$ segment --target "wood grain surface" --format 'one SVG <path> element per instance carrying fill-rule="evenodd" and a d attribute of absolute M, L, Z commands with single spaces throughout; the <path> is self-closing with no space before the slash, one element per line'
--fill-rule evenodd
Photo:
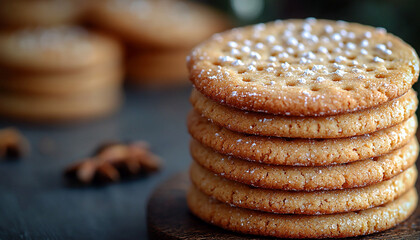
<path fill-rule="evenodd" d="M 147 211 L 148 231 L 150 239 L 163 240 L 185 240 L 189 239 L 212 240 L 218 239 L 229 240 L 254 239 L 252 240 L 265 239 L 274 239 L 234 233 L 206 223 L 191 214 L 188 209 L 186 202 L 186 192 L 190 183 L 187 172 L 182 172 L 170 178 L 159 186 L 152 195 L 149 201 Z M 413 215 L 406 221 L 394 228 L 387 231 L 362 237 L 346 238 L 345 239 L 375 240 L 392 239 L 417 240 L 420 239 L 420 208 L 418 207 Z M 415 186 L 420 190 L 420 183 Z"/>

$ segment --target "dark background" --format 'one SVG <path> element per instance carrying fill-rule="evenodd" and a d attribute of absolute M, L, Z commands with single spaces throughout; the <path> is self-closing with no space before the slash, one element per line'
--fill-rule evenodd
<path fill-rule="evenodd" d="M 125 104 L 118 113 L 110 117 L 96 121 L 68 126 L 44 126 L 23 124 L 0 119 L 0 127 L 16 126 L 28 137 L 32 144 L 32 152 L 29 157 L 15 162 L 0 162 L 0 239 L 147 239 L 145 212 L 148 197 L 157 185 L 174 173 L 186 170 L 190 161 L 188 150 L 189 137 L 185 125 L 185 119 L 190 107 L 188 100 L 190 86 L 159 90 L 134 89 L 126 86 Z M 213 1 L 201 1 L 216 7 L 231 15 L 237 26 L 278 19 L 315 17 L 319 18 L 338 19 L 357 22 L 385 28 L 390 32 L 400 37 L 420 51 L 420 2 L 415 0 L 385 1 L 281 1 L 267 0 L 260 14 L 254 18 L 236 18 L 234 9 L 228 1 L 221 0 Z M 146 140 L 151 144 L 153 151 L 164 159 L 165 167 L 160 173 L 148 177 L 101 187 L 76 188 L 68 186 L 61 173 L 67 165 L 88 155 L 101 143 L 110 140 Z"/>

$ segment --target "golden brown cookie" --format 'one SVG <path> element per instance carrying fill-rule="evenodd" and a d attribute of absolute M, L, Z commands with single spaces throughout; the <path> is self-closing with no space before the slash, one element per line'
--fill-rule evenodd
<path fill-rule="evenodd" d="M 123 72 L 121 64 L 117 63 L 102 64 L 77 71 L 61 72 L 39 72 L 35 73 L 29 72 L 23 72 L 9 71 L 5 69 L 0 69 L 0 92 L 12 92 L 31 95 L 70 95 L 74 94 L 78 95 L 83 93 L 94 92 L 98 89 L 112 86 L 118 90 L 122 84 Z"/>
<path fill-rule="evenodd" d="M 252 112 L 246 112 L 230 107 L 219 104 L 206 97 L 194 89 L 191 95 L 190 100 L 193 106 L 196 111 L 216 124 L 234 131 L 257 135 L 297 138 L 339 138 L 365 134 L 380 130 L 397 124 L 406 120 L 415 113 L 418 104 L 417 95 L 414 90 L 410 90 L 402 96 L 378 106 L 356 112 L 348 113 L 325 117 L 297 117 L 276 115 Z"/>
<path fill-rule="evenodd" d="M 78 27 L 59 26 L 61 27 L 56 27 L 34 28 L 5 33 L 0 33 L 0 67 L 22 71 L 41 71 L 45 72 L 78 70 L 108 63 L 110 61 L 121 61 L 121 47 L 116 41 L 108 37 L 90 32 Z"/>
<path fill-rule="evenodd" d="M 419 73 L 419 61 L 414 49 L 392 34 L 386 33 L 385 29 L 338 21 L 309 19 L 305 20 L 285 20 L 234 29 L 225 33 L 217 34 L 207 41 L 196 47 L 189 57 L 188 63 L 190 78 L 197 90 L 209 98 L 226 105 L 244 110 L 294 116 L 320 116 L 331 115 L 364 109 L 382 104 L 406 93 L 417 80 Z"/>
<path fill-rule="evenodd" d="M 90 16 L 92 21 L 95 25 L 107 30 L 127 42 L 143 48 L 149 47 L 156 48 L 190 48 L 202 41 L 214 33 L 226 29 L 228 22 L 224 16 L 217 12 L 199 4 L 188 1 L 142 0 L 106 0 L 98 2 Z"/>
<path fill-rule="evenodd" d="M 388 180 L 412 166 L 417 159 L 419 148 L 416 137 L 412 137 L 412 139 L 404 146 L 390 153 L 381 156 L 347 164 L 343 164 L 321 167 L 299 167 L 267 165 L 240 159 L 220 154 L 208 148 L 193 140 L 190 146 L 192 158 L 199 164 L 210 171 L 218 175 L 228 179 L 257 187 L 265 188 L 291 190 L 303 190 L 307 191 L 320 190 L 330 190 L 347 188 L 361 187 Z"/>
<path fill-rule="evenodd" d="M 97 89 L 93 92 L 60 96 L 39 96 L 35 97 L 27 94 L 4 92 L 0 92 L 0 115 L 8 118 L 28 122 L 50 123 L 78 121 L 105 116 L 115 111 L 120 106 L 122 97 L 120 89 L 112 86 L 111 88 Z"/>
<path fill-rule="evenodd" d="M 70 0 L 2 0 L 0 7 L 0 26 L 7 28 L 29 27 L 42 26 L 48 26 L 73 23 L 79 20 L 86 9 L 86 1 Z"/>
<path fill-rule="evenodd" d="M 191 181 L 201 192 L 222 202 L 243 208 L 268 212 L 287 214 L 307 214 L 312 215 L 342 213 L 352 211 L 358 211 L 382 205 L 391 201 L 397 198 L 413 187 L 417 178 L 417 170 L 414 165 L 402 173 L 388 180 L 365 187 L 330 191 L 315 191 L 311 192 L 301 191 L 288 191 L 257 188 L 240 183 L 228 180 L 220 176 L 214 174 L 193 162 L 190 171 Z"/>
<path fill-rule="evenodd" d="M 349 138 L 331 139 L 296 139 L 258 136 L 250 135 L 234 132 L 211 123 L 194 111 L 188 116 L 188 130 L 192 137 L 204 145 L 209 147 L 221 153 L 249 160 L 268 164 L 281 165 L 308 166 L 323 166 L 327 165 L 352 162 L 378 156 L 399 148 L 406 144 L 416 132 L 417 126 L 417 119 L 415 115 L 404 122 L 392 127 L 369 134 Z"/>
<path fill-rule="evenodd" d="M 262 212 L 231 206 L 210 198 L 193 187 L 189 191 L 187 198 L 188 205 L 192 213 L 203 220 L 207 222 L 225 229 L 246 234 L 269 236 L 281 238 L 318 238 L 347 237 L 365 235 L 386 230 L 393 227 L 407 219 L 414 211 L 417 205 L 418 196 L 414 187 L 396 200 L 382 206 L 360 211 L 327 215 L 288 215 Z"/>
<path fill-rule="evenodd" d="M 151 87 L 161 87 L 179 85 L 188 83 L 188 73 L 185 64 L 185 59 L 189 52 L 189 50 L 184 50 L 151 50 L 137 51 L 127 58 L 126 67 L 128 79 L 130 83 Z"/>

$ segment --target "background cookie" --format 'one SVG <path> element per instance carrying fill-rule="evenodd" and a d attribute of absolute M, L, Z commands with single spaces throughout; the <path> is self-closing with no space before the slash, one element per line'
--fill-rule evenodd
<path fill-rule="evenodd" d="M 194 188 L 190 188 L 187 198 L 188 205 L 191 211 L 197 216 L 203 220 L 217 226 L 230 230 L 247 234 L 251 234 L 284 238 L 315 238 L 338 237 L 346 237 L 364 235 L 386 230 L 393 227 L 408 218 L 414 211 L 417 205 L 418 198 L 416 190 L 413 188 L 396 200 L 380 207 L 373 208 L 363 211 L 329 215 L 320 215 L 310 216 L 276 214 L 244 209 L 227 205 L 208 197 Z"/>
<path fill-rule="evenodd" d="M 0 24 L 2 28 L 20 28 L 24 27 L 47 26 L 73 23 L 79 21 L 87 7 L 87 1 L 69 0 L 3 0 L 0 6 Z"/>
<path fill-rule="evenodd" d="M 419 71 L 419 62 L 416 53 L 410 46 L 391 34 L 387 34 L 384 30 L 352 23 L 310 19 L 305 21 L 301 20 L 293 20 L 279 21 L 236 29 L 217 35 L 200 45 L 191 53 L 188 63 L 190 79 L 199 92 L 216 101 L 239 109 L 277 114 L 297 116 L 313 116 L 330 115 L 363 109 L 379 105 L 400 96 L 409 90 L 418 77 Z"/>
<path fill-rule="evenodd" d="M 94 92 L 101 89 L 101 88 L 113 86 L 118 89 L 119 89 L 122 83 L 123 73 L 121 63 L 118 62 L 114 63 L 100 65 L 87 68 L 80 71 L 60 72 L 53 72 L 41 73 L 9 71 L 1 68 L 0 73 L 2 77 L 0 81 L 0 92 L 17 92 L 23 94 L 62 95 L 69 95 L 90 92 Z"/>
<path fill-rule="evenodd" d="M 91 16 L 90 20 L 94 25 L 102 28 L 118 36 L 126 42 L 145 48 L 188 48 L 192 47 L 212 34 L 220 31 L 226 28 L 227 22 L 226 18 L 219 13 L 195 3 L 177 0 L 173 1 L 151 0 L 107 0 L 99 2 L 89 15 Z"/>
<path fill-rule="evenodd" d="M 30 95 L 24 94 L 0 93 L 0 115 L 8 118 L 27 122 L 48 123 L 79 121 L 103 116 L 114 112 L 120 105 L 122 101 L 121 93 L 119 88 L 112 87 L 107 89 L 97 89 L 98 91 L 66 96 L 39 96 L 35 97 Z"/>
<path fill-rule="evenodd" d="M 246 112 L 220 104 L 207 98 L 196 90 L 193 89 L 190 99 L 193 106 L 196 111 L 216 124 L 234 131 L 258 135 L 283 137 L 298 138 L 336 138 L 347 137 L 369 133 L 392 126 L 405 120 L 412 116 L 415 112 L 418 104 L 417 95 L 414 90 L 410 90 L 402 96 L 378 106 L 364 110 L 355 112 L 325 117 L 294 117 L 251 112 Z"/>
<path fill-rule="evenodd" d="M 5 33 L 0 33 L 0 66 L 10 69 L 30 71 L 67 71 L 90 67 L 108 62 L 111 59 L 121 59 L 121 46 L 114 40 L 104 36 L 90 32 L 78 27 L 63 27 L 34 28 Z"/>
<path fill-rule="evenodd" d="M 381 205 L 392 201 L 400 196 L 413 187 L 417 178 L 417 170 L 415 166 L 408 169 L 402 173 L 386 181 L 371 185 L 366 187 L 329 191 L 315 191 L 311 192 L 299 191 L 286 191 L 257 188 L 236 182 L 228 180 L 220 176 L 215 175 L 197 164 L 193 162 L 190 169 L 191 182 L 202 192 L 222 202 L 243 208 L 268 212 L 287 214 L 307 214 L 311 215 L 326 214 L 332 214 L 346 212 L 363 210 Z"/>
<path fill-rule="evenodd" d="M 126 66 L 128 81 L 131 83 L 143 85 L 143 86 L 158 87 L 168 86 L 180 84 L 188 82 L 188 73 L 185 64 L 185 59 L 190 50 L 180 49 L 182 50 L 153 50 L 135 51 L 135 53 L 129 53 L 127 60 Z"/>
<path fill-rule="evenodd" d="M 209 147 L 221 153 L 249 160 L 268 164 L 283 165 L 306 166 L 322 166 L 340 163 L 347 163 L 381 155 L 389 152 L 402 146 L 408 142 L 415 133 L 417 128 L 417 119 L 415 115 L 404 122 L 392 127 L 369 134 L 349 138 L 333 139 L 293 139 L 247 135 L 234 132 L 211 123 L 194 111 L 188 115 L 188 130 L 192 137 L 204 145 Z"/>
<path fill-rule="evenodd" d="M 390 153 L 381 156 L 347 164 L 343 164 L 321 167 L 297 167 L 268 165 L 244 160 L 220 154 L 202 145 L 194 140 L 190 143 L 191 155 L 195 162 L 214 173 L 228 179 L 257 187 L 266 188 L 292 190 L 303 190 L 307 191 L 318 190 L 327 190 L 360 187 L 387 180 L 402 172 L 414 164 L 417 158 L 419 149 L 417 140 L 414 136 L 406 145 Z"/>

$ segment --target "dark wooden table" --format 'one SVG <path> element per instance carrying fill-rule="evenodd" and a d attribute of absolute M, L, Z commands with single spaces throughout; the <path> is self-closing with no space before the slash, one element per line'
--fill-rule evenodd
<path fill-rule="evenodd" d="M 0 120 L 0 128 L 8 126 L 17 126 L 32 142 L 32 152 L 29 157 L 15 162 L 0 162 L 0 239 L 130 239 L 147 239 L 146 222 L 146 206 L 149 195 L 158 184 L 173 174 L 186 169 L 190 161 L 188 150 L 188 136 L 185 124 L 186 115 L 190 108 L 188 100 L 190 87 L 157 91 L 128 90 L 126 96 L 125 103 L 120 112 L 110 117 L 92 122 L 68 126 L 33 126 Z M 165 168 L 159 173 L 148 177 L 102 187 L 76 188 L 68 186 L 62 176 L 63 169 L 72 162 L 88 155 L 103 141 L 112 140 L 146 140 L 151 144 L 153 151 L 165 160 Z"/>

